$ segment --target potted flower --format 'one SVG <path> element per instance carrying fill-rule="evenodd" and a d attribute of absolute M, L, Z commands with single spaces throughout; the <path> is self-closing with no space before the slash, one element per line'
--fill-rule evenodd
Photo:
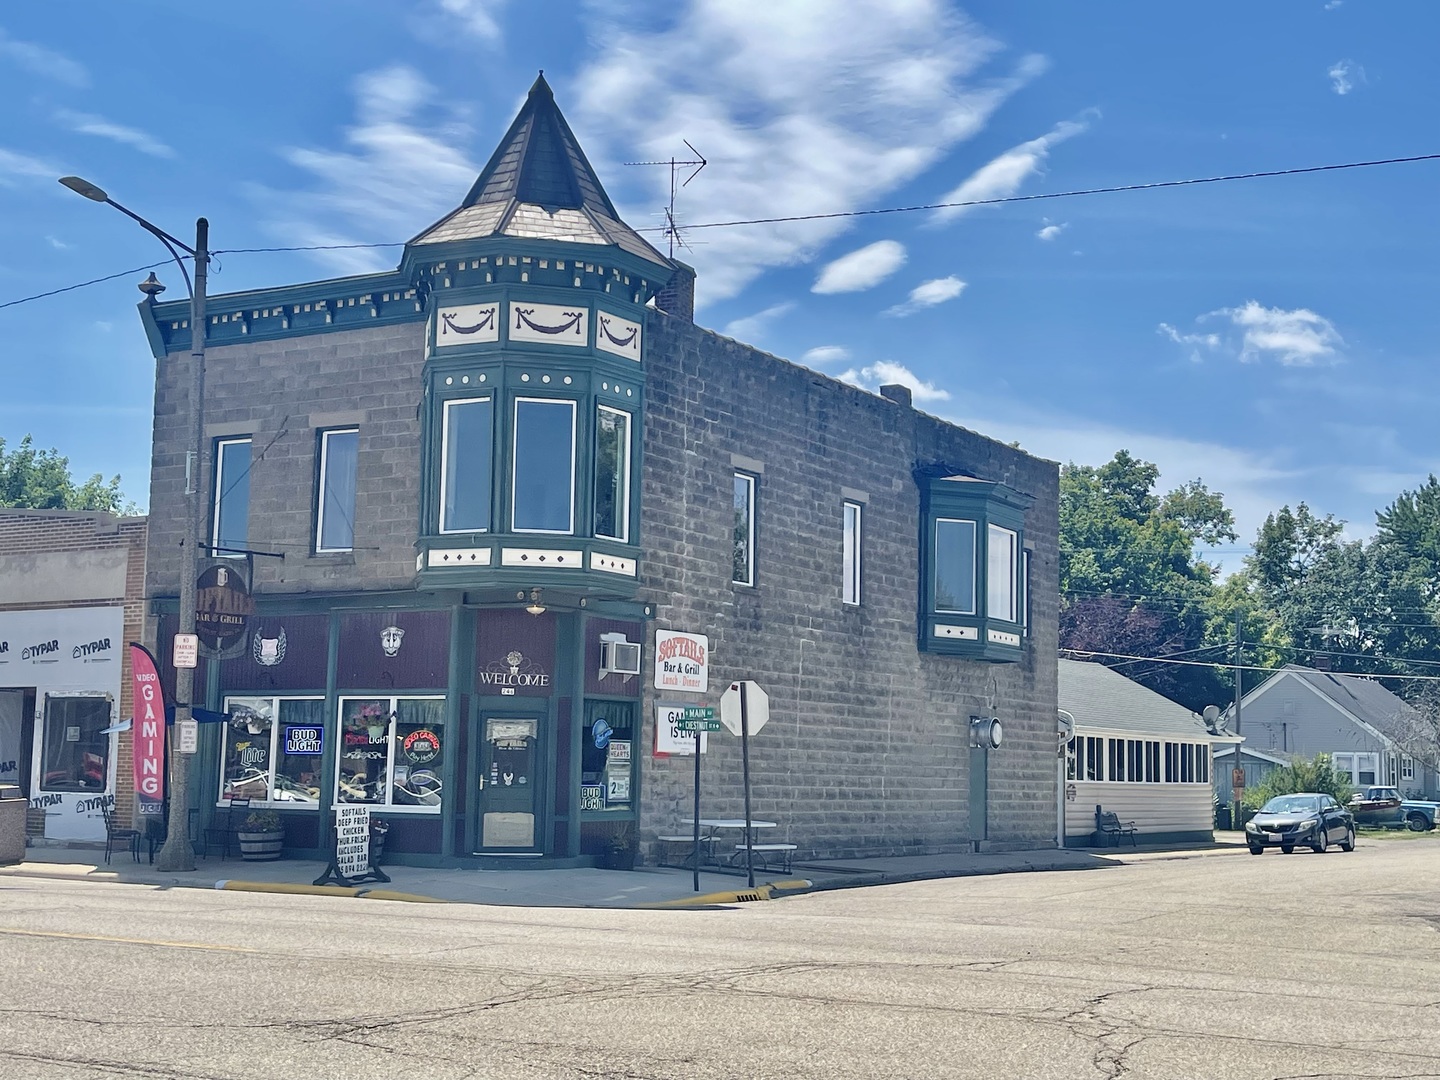
<path fill-rule="evenodd" d="M 284 835 L 279 816 L 274 810 L 257 810 L 249 813 L 237 833 L 242 860 L 267 860 L 279 858 L 283 850 Z"/>
<path fill-rule="evenodd" d="M 637 852 L 631 828 L 628 824 L 620 824 L 607 839 L 599 857 L 599 864 L 601 868 L 620 870 L 634 870 Z"/>

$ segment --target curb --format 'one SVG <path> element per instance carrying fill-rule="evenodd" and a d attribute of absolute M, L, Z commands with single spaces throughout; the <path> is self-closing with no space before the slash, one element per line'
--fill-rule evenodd
<path fill-rule="evenodd" d="M 223 879 L 214 883 L 215 890 L 296 895 L 308 895 L 382 900 L 417 903 L 450 903 L 446 900 L 417 894 L 384 889 L 372 889 L 361 887 L 325 886 L 271 882 L 263 882 Z"/>

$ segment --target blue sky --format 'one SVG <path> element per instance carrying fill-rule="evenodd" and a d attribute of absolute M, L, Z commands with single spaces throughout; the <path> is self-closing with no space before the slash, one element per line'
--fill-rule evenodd
<path fill-rule="evenodd" d="M 206 214 L 215 249 L 405 240 L 460 201 L 541 68 L 611 195 L 633 226 L 655 226 L 666 197 L 668 170 L 620 164 L 686 154 L 686 138 L 711 160 L 676 205 L 682 223 L 863 210 L 1440 153 L 1426 110 L 1440 95 L 1432 51 L 1440 9 L 1423 0 L 1377 5 L 1354 0 L 1208 3 L 888 0 L 644 3 L 507 0 L 257 0 L 223 5 L 151 0 L 141 21 L 128 5 L 80 0 L 71 5 L 13 5 L 0 12 L 0 303 L 162 259 L 162 248 L 121 216 L 62 189 L 54 179 L 75 172 L 182 238 Z M 1227 496 L 1247 544 L 1268 510 L 1303 500 L 1367 535 L 1375 510 L 1440 467 L 1431 437 L 1437 396 L 1437 161 L 1340 172 L 1040 202 L 693 231 L 681 256 L 699 269 L 699 322 L 860 385 L 907 381 L 922 408 L 1050 458 L 1100 464 L 1121 447 L 1160 464 L 1166 486 L 1199 477 Z M 0 434 L 12 445 L 27 433 L 69 455 L 76 473 L 121 473 L 126 493 L 145 504 L 153 365 L 135 311 L 137 275 L 0 310 Z M 221 255 L 212 293 L 393 267 L 399 248 L 365 251 Z M 174 298 L 183 285 L 160 267 Z"/>

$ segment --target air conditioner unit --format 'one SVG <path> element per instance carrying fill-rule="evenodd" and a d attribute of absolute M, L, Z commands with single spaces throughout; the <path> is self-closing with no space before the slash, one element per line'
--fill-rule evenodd
<path fill-rule="evenodd" d="M 622 634 L 606 634 L 601 637 L 601 655 L 600 678 L 613 674 L 635 676 L 640 673 L 641 653 L 641 644 L 628 642 Z"/>

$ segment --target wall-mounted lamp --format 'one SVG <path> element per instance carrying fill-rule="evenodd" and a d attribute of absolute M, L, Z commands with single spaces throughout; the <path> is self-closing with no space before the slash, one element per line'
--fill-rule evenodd
<path fill-rule="evenodd" d="M 525 610 L 534 616 L 538 616 L 544 613 L 547 609 L 541 600 L 541 589 L 537 587 L 530 590 L 530 603 L 526 606 Z"/>

